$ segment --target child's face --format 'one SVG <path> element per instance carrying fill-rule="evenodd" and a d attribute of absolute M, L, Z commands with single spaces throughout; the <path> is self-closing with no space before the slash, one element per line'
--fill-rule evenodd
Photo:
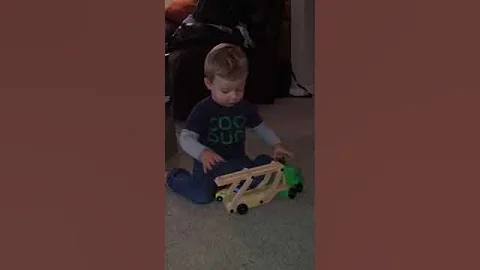
<path fill-rule="evenodd" d="M 233 81 L 224 79 L 220 77 L 216 76 L 215 77 L 212 82 L 205 78 L 205 84 L 207 88 L 211 91 L 213 100 L 223 106 L 228 107 L 233 106 L 242 100 L 244 94 L 244 90 L 246 82 L 246 77 Z"/>

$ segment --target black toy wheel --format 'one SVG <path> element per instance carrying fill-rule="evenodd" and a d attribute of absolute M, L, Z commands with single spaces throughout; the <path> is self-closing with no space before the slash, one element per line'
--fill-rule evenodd
<path fill-rule="evenodd" d="M 288 192 L 288 196 L 290 199 L 294 199 L 295 198 L 297 194 L 297 189 L 296 191 L 295 187 L 291 188 L 290 188 Z"/>
<path fill-rule="evenodd" d="M 297 192 L 297 193 L 301 193 L 303 190 L 303 185 L 302 183 L 298 183 L 298 184 L 294 186 Z"/>
<path fill-rule="evenodd" d="M 223 199 L 223 197 L 219 196 L 217 198 L 216 196 L 216 201 L 221 202 Z"/>
<path fill-rule="evenodd" d="M 248 211 L 248 206 L 245 204 L 241 204 L 237 206 L 237 213 L 241 215 L 245 215 Z"/>

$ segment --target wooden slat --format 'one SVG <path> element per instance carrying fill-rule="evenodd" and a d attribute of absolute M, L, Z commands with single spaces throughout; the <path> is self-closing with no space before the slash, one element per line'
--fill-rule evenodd
<path fill-rule="evenodd" d="M 282 164 L 274 161 L 272 163 L 265 165 L 260 166 L 249 169 L 247 169 L 218 177 L 214 180 L 217 186 L 223 186 L 235 183 L 244 180 L 248 177 L 254 177 L 263 175 L 275 172 L 281 169 L 283 166 Z"/>

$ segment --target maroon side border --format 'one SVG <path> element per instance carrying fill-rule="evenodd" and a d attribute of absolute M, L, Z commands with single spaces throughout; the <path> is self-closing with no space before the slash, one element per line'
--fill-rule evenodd
<path fill-rule="evenodd" d="M 164 188 L 163 184 L 164 156 L 164 120 L 163 3 L 159 1 L 61 1 L 57 0 L 37 1 L 6 1 L 0 3 L 0 213 L 0 268 L 12 270 L 41 269 L 86 270 L 105 269 L 162 269 L 164 265 Z"/>
<path fill-rule="evenodd" d="M 474 1 L 428 1 L 418 0 L 396 1 L 371 0 L 365 1 L 346 0 L 342 1 L 322 0 L 316 2 L 316 184 L 316 236 L 317 270 L 349 269 L 410 269 L 479 269 L 480 263 L 477 257 L 479 235 L 478 198 L 480 127 L 477 123 L 480 110 L 478 105 L 480 80 L 478 74 L 480 36 L 475 34 L 480 24 L 476 11 L 479 5 Z"/>

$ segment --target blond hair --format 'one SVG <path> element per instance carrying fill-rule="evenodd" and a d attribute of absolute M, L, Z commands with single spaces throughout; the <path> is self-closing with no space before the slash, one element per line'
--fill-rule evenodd
<path fill-rule="evenodd" d="M 207 55 L 205 59 L 204 66 L 204 72 L 205 76 L 209 81 L 213 81 L 216 76 L 229 80 L 236 80 L 241 78 L 247 76 L 248 72 L 248 59 L 244 51 L 239 47 L 233 44 L 221 43 L 213 48 Z"/>

